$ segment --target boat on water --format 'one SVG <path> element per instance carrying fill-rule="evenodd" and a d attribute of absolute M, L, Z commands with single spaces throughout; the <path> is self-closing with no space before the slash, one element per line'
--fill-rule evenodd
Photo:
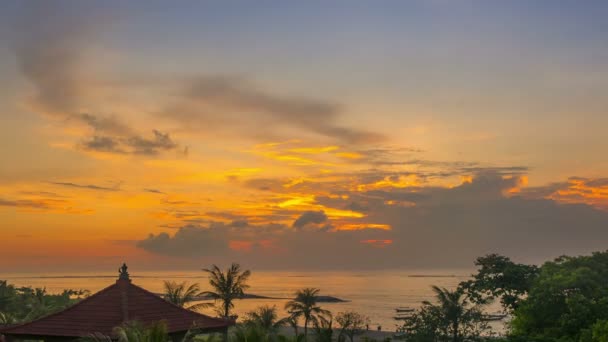
<path fill-rule="evenodd" d="M 394 310 L 398 313 L 403 313 L 414 312 L 415 310 L 414 308 L 408 307 L 398 307 Z"/>
<path fill-rule="evenodd" d="M 412 317 L 412 315 L 410 314 L 406 315 L 398 315 L 393 317 L 395 321 L 396 320 L 406 320 Z"/>
<path fill-rule="evenodd" d="M 500 321 L 506 318 L 507 315 L 502 313 L 492 313 L 488 314 L 484 314 L 481 319 L 484 321 Z"/>

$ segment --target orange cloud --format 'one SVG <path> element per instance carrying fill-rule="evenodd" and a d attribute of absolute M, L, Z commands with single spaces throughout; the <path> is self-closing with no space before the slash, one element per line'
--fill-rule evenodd
<path fill-rule="evenodd" d="M 394 240 L 386 239 L 370 239 L 366 240 L 363 240 L 359 241 L 363 244 L 365 244 L 378 248 L 384 248 L 392 244 Z"/>
<path fill-rule="evenodd" d="M 360 230 L 369 229 L 386 230 L 390 230 L 392 229 L 390 225 L 384 224 L 362 223 L 351 223 L 347 224 L 343 224 L 339 226 L 338 230 Z"/>

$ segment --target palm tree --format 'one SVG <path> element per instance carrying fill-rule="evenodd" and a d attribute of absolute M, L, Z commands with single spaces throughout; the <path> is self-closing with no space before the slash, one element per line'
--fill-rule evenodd
<path fill-rule="evenodd" d="M 191 305 L 188 304 L 197 300 L 201 293 L 199 285 L 195 283 L 190 285 L 186 282 L 178 283 L 171 281 L 164 281 L 164 293 L 163 295 L 164 299 L 178 306 L 183 307 L 189 310 L 195 310 L 201 308 L 209 307 L 212 304 L 206 303 L 202 303 Z"/>
<path fill-rule="evenodd" d="M 221 308 L 218 308 L 218 312 L 222 317 L 226 318 L 230 317 L 231 310 L 234 306 L 233 301 L 236 299 L 242 298 L 245 290 L 249 288 L 247 281 L 251 274 L 249 270 L 242 271 L 240 265 L 234 262 L 224 273 L 217 265 L 212 265 L 211 269 L 202 269 L 209 274 L 209 283 L 214 290 L 215 291 L 206 291 L 200 294 L 221 302 Z"/>
<path fill-rule="evenodd" d="M 0 324 L 5 324 L 5 325 L 17 323 L 17 320 L 9 313 L 0 312 Z"/>
<path fill-rule="evenodd" d="M 169 340 L 166 323 L 162 321 L 156 323 L 150 326 L 146 327 L 140 322 L 136 321 L 130 321 L 132 322 L 127 322 L 120 326 L 113 329 L 113 331 L 119 342 L 168 342 Z"/>
<path fill-rule="evenodd" d="M 475 324 L 481 322 L 482 313 L 479 305 L 470 305 L 468 297 L 464 293 L 461 287 L 451 291 L 445 288 L 441 288 L 436 286 L 431 286 L 437 298 L 437 304 L 433 304 L 427 301 L 422 302 L 424 306 L 437 317 L 441 320 L 442 331 L 445 336 L 450 336 L 452 342 L 460 342 L 464 340 L 465 331 L 471 331 Z"/>
<path fill-rule="evenodd" d="M 330 313 L 326 315 L 319 315 L 315 321 L 314 321 L 315 341 L 320 342 L 333 342 L 333 319 Z"/>
<path fill-rule="evenodd" d="M 329 311 L 325 310 L 318 306 L 317 307 L 318 294 L 320 290 L 316 288 L 305 288 L 297 291 L 295 299 L 286 303 L 285 308 L 296 321 L 299 317 L 304 317 L 304 333 L 305 339 L 307 338 L 308 326 L 309 322 L 318 322 L 318 315 L 330 315 Z"/>
<path fill-rule="evenodd" d="M 263 305 L 265 306 L 258 307 L 255 311 L 247 312 L 244 322 L 247 325 L 252 325 L 261 328 L 265 333 L 269 335 L 273 335 L 277 333 L 279 328 L 286 323 L 285 319 L 278 320 L 278 318 L 276 306 Z"/>

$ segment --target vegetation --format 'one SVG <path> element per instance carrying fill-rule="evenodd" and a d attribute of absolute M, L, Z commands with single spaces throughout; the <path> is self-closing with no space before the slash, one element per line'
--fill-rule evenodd
<path fill-rule="evenodd" d="M 478 258 L 475 264 L 479 267 L 478 272 L 468 281 L 464 282 L 454 291 L 436 288 L 437 304 L 423 303 L 423 307 L 406 322 L 403 328 L 406 341 L 475 341 L 489 336 L 483 317 L 481 307 L 497 298 L 506 312 L 512 316 L 505 340 L 521 342 L 527 341 L 540 342 L 593 342 L 608 341 L 608 252 L 598 252 L 588 256 L 569 257 L 563 256 L 544 264 L 540 267 L 514 263 L 509 258 L 494 254 Z"/>
<path fill-rule="evenodd" d="M 528 293 L 539 271 L 538 267 L 532 265 L 518 264 L 514 263 L 507 257 L 495 254 L 490 254 L 476 259 L 475 265 L 479 267 L 477 274 L 474 274 L 472 280 L 462 283 L 461 286 L 466 290 L 469 297 L 478 304 L 484 304 L 498 298 L 505 311 L 511 312 L 517 308 L 520 302 Z"/>
<path fill-rule="evenodd" d="M 332 316 L 330 312 L 326 311 L 324 314 L 320 314 L 313 320 L 314 330 L 314 341 L 319 342 L 333 342 L 333 320 Z"/>
<path fill-rule="evenodd" d="M 119 342 L 167 342 L 169 338 L 166 324 L 162 321 L 146 327 L 141 323 L 137 321 L 131 321 L 133 322 L 128 322 L 114 329 L 114 334 L 117 338 Z"/>
<path fill-rule="evenodd" d="M 308 333 L 308 326 L 311 322 L 315 325 L 319 323 L 319 317 L 330 315 L 329 311 L 323 309 L 317 305 L 318 297 L 320 290 L 315 288 L 304 288 L 296 292 L 294 299 L 286 303 L 285 308 L 296 323 L 300 318 L 304 318 L 304 338 L 307 339 Z"/>
<path fill-rule="evenodd" d="M 260 329 L 265 336 L 276 336 L 278 333 L 281 326 L 285 325 L 286 321 L 285 319 L 278 319 L 278 316 L 276 306 L 270 306 L 266 305 L 258 308 L 254 311 L 247 313 L 244 320 L 244 324 L 249 326 L 253 326 Z"/>
<path fill-rule="evenodd" d="M 335 321 L 339 324 L 340 328 L 340 332 L 338 336 L 338 340 L 340 341 L 344 340 L 344 337 L 349 337 L 350 342 L 354 342 L 354 337 L 363 333 L 366 329 L 369 324 L 370 320 L 368 317 L 356 312 L 352 311 L 348 311 L 346 312 L 341 312 L 336 316 Z"/>
<path fill-rule="evenodd" d="M 236 263 L 233 263 L 224 273 L 218 266 L 214 265 L 209 269 L 202 269 L 209 274 L 209 283 L 214 290 L 202 292 L 201 295 L 207 296 L 213 299 L 221 305 L 217 310 L 218 314 L 222 317 L 236 319 L 236 316 L 231 316 L 231 311 L 234 307 L 234 300 L 237 299 L 242 298 L 245 290 L 249 288 L 247 281 L 251 274 L 249 270 L 242 271 L 240 265 Z"/>
<path fill-rule="evenodd" d="M 186 308 L 190 310 L 196 310 L 200 308 L 210 307 L 210 303 L 201 303 L 190 305 L 189 304 L 197 300 L 201 295 L 199 284 L 189 284 L 186 282 L 178 283 L 171 281 L 164 281 L 164 292 L 163 297 L 168 301 L 178 306 Z"/>
<path fill-rule="evenodd" d="M 41 317 L 61 310 L 73 304 L 89 294 L 87 290 L 75 290 L 69 289 L 57 294 L 48 294 L 45 288 L 17 287 L 3 280 L 0 283 L 0 324 L 9 324 L 34 320 Z"/>
<path fill-rule="evenodd" d="M 413 342 L 466 342 L 470 341 L 539 342 L 608 342 L 608 251 L 585 256 L 571 257 L 563 256 L 539 266 L 519 264 L 502 255 L 492 254 L 478 258 L 475 263 L 479 270 L 453 290 L 434 286 L 435 300 L 422 302 L 420 308 L 404 321 L 401 338 Z M 233 329 L 228 340 L 236 342 L 298 342 L 307 341 L 330 342 L 353 342 L 356 336 L 362 333 L 370 320 L 361 314 L 350 311 L 338 313 L 335 317 L 318 305 L 319 288 L 305 288 L 296 292 L 295 298 L 284 305 L 290 316 L 279 319 L 276 306 L 262 306 L 246 314 L 242 323 Z M 0 324 L 7 324 L 28 321 L 64 308 L 88 295 L 87 291 L 66 290 L 59 294 L 48 294 L 44 288 L 17 287 L 0 280 Z M 208 296 L 216 300 L 218 312 L 222 317 L 231 317 L 235 299 L 241 298 L 248 287 L 249 271 L 243 271 L 238 264 L 233 264 L 225 272 L 214 266 L 207 270 L 213 291 L 200 292 L 197 284 L 165 282 L 165 299 L 177 305 L 188 308 L 198 307 L 190 304 L 200 296 Z M 162 322 L 146 328 L 136 322 L 131 322 L 115 329 L 116 336 L 123 342 L 165 342 L 170 339 Z M 505 332 L 506 336 L 499 338 L 494 337 L 486 322 L 483 309 L 494 300 L 499 302 L 512 319 Z M 221 340 L 221 336 L 203 336 L 193 332 L 186 336 L 187 341 L 209 342 Z M 291 338 L 281 335 L 279 327 L 288 325 L 294 328 L 295 337 Z M 109 337 L 92 335 L 95 341 L 110 342 Z M 303 335 L 298 335 L 298 323 L 303 321 Z M 309 326 L 313 329 L 309 337 Z"/>
<path fill-rule="evenodd" d="M 465 293 L 462 287 L 456 289 L 451 291 L 447 289 L 433 286 L 436 298 L 436 302 L 432 303 L 428 301 L 423 302 L 422 306 L 419 311 L 413 314 L 410 318 L 405 321 L 404 328 L 408 341 L 446 341 L 454 342 L 473 341 L 479 338 L 488 328 L 482 318 L 482 311 L 480 305 L 471 303 L 470 299 Z"/>
<path fill-rule="evenodd" d="M 514 312 L 514 318 L 512 324 L 512 333 L 514 337 L 525 338 L 532 341 L 601 341 L 606 335 L 608 315 L 608 252 L 595 253 L 590 256 L 568 257 L 561 257 L 551 262 L 547 262 L 540 268 L 540 272 L 534 281 L 527 296 Z"/>

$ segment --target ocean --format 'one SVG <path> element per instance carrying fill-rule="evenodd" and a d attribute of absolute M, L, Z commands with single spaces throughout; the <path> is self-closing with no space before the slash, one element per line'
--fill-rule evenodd
<path fill-rule="evenodd" d="M 405 306 L 417 308 L 423 300 L 433 300 L 432 285 L 449 288 L 455 288 L 459 282 L 468 279 L 473 270 L 426 270 L 406 271 L 402 270 L 368 271 L 252 271 L 248 293 L 263 296 L 281 298 L 292 298 L 295 291 L 305 287 L 315 287 L 321 290 L 321 295 L 333 296 L 348 301 L 341 303 L 321 303 L 322 307 L 336 314 L 342 311 L 353 310 L 366 315 L 370 318 L 370 329 L 376 329 L 380 326 L 387 331 L 394 331 L 399 323 L 394 320 L 395 308 Z M 114 283 L 118 274 L 79 273 L 67 274 L 43 273 L 45 274 L 0 274 L 0 279 L 6 279 L 10 283 L 20 286 L 45 287 L 51 293 L 60 292 L 64 289 L 87 289 L 94 293 Z M 195 282 L 199 284 L 203 290 L 209 289 L 206 274 L 201 271 L 164 271 L 162 272 L 139 272 L 131 275 L 133 283 L 155 293 L 162 293 L 164 280 Z M 252 310 L 261 305 L 276 305 L 281 317 L 287 315 L 283 308 L 288 299 L 243 299 L 235 302 L 235 311 L 241 318 L 244 313 Z M 201 311 L 213 315 L 213 309 Z"/>

